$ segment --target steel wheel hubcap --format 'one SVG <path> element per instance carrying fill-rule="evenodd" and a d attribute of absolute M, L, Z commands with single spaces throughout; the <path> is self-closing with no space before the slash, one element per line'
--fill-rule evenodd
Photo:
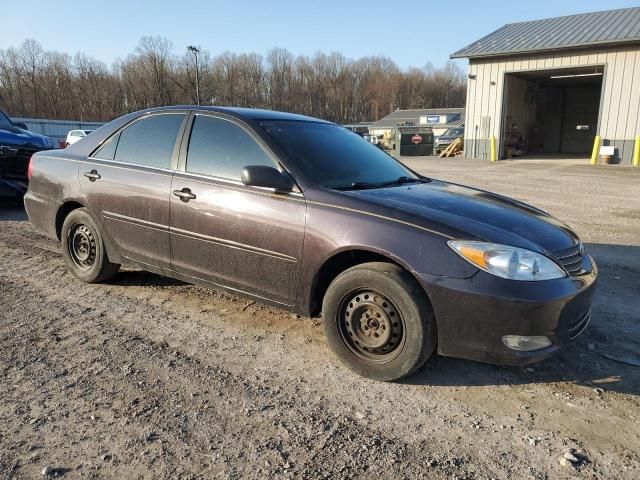
<path fill-rule="evenodd" d="M 88 269 L 92 267 L 95 261 L 96 253 L 96 241 L 92 231 L 85 225 L 80 224 L 73 226 L 69 233 L 68 240 L 68 249 L 73 262 L 79 269 Z"/>
<path fill-rule="evenodd" d="M 403 340 L 403 321 L 398 311 L 391 301 L 379 293 L 367 290 L 351 294 L 344 298 L 341 316 L 340 328 L 342 336 L 350 350 L 359 357 L 367 360 L 380 362 L 388 361 L 399 353 Z"/>

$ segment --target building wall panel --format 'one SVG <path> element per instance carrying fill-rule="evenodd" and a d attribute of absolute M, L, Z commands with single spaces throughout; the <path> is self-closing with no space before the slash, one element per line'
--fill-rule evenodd
<path fill-rule="evenodd" d="M 640 50 L 638 50 L 633 52 L 633 54 L 629 61 L 633 66 L 631 70 L 629 81 L 630 86 L 629 99 L 630 99 L 625 126 L 624 138 L 633 138 L 637 135 L 640 135 L 640 120 L 638 117 L 638 112 L 640 112 Z"/>

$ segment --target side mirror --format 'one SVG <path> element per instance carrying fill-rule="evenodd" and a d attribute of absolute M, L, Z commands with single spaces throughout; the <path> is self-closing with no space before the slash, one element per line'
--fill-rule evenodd
<path fill-rule="evenodd" d="M 241 179 L 242 183 L 248 186 L 254 186 L 258 187 L 271 188 L 279 192 L 291 192 L 294 187 L 294 181 L 287 175 L 282 173 L 275 168 L 267 166 L 252 165 L 244 167 L 241 173 Z"/>
<path fill-rule="evenodd" d="M 28 130 L 28 129 L 25 123 L 21 122 L 13 122 L 14 126 L 15 126 L 23 130 Z"/>

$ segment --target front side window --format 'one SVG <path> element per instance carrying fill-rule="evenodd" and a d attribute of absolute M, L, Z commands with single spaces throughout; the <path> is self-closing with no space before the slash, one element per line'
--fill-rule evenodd
<path fill-rule="evenodd" d="M 392 157 L 358 135 L 338 125 L 303 121 L 286 121 L 265 121 L 260 124 L 265 131 L 291 158 L 310 180 L 329 188 L 346 189 L 360 186 L 371 188 L 402 179 L 406 181 L 418 180 L 416 175 Z"/>
<path fill-rule="evenodd" d="M 172 155 L 177 136 L 185 114 L 157 114 L 140 119 L 120 132 L 115 152 L 114 160 L 121 162 L 148 166 L 158 168 L 170 168 Z"/>
<path fill-rule="evenodd" d="M 276 166 L 269 156 L 247 132 L 239 126 L 227 120 L 204 115 L 196 115 L 191 132 L 186 161 L 186 171 L 199 174 L 234 180 L 240 180 L 241 171 L 245 166 L 254 165 Z"/>

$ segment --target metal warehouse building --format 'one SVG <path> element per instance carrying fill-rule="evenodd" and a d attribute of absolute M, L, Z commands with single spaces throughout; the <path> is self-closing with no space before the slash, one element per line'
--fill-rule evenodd
<path fill-rule="evenodd" d="M 509 24 L 455 53 L 450 58 L 469 58 L 465 140 L 465 157 L 491 159 L 491 138 L 495 139 L 495 157 L 502 158 L 519 155 L 591 156 L 595 137 L 600 136 L 603 144 L 615 147 L 614 159 L 622 163 L 631 163 L 634 155 L 634 140 L 640 133 L 640 7 Z"/>

